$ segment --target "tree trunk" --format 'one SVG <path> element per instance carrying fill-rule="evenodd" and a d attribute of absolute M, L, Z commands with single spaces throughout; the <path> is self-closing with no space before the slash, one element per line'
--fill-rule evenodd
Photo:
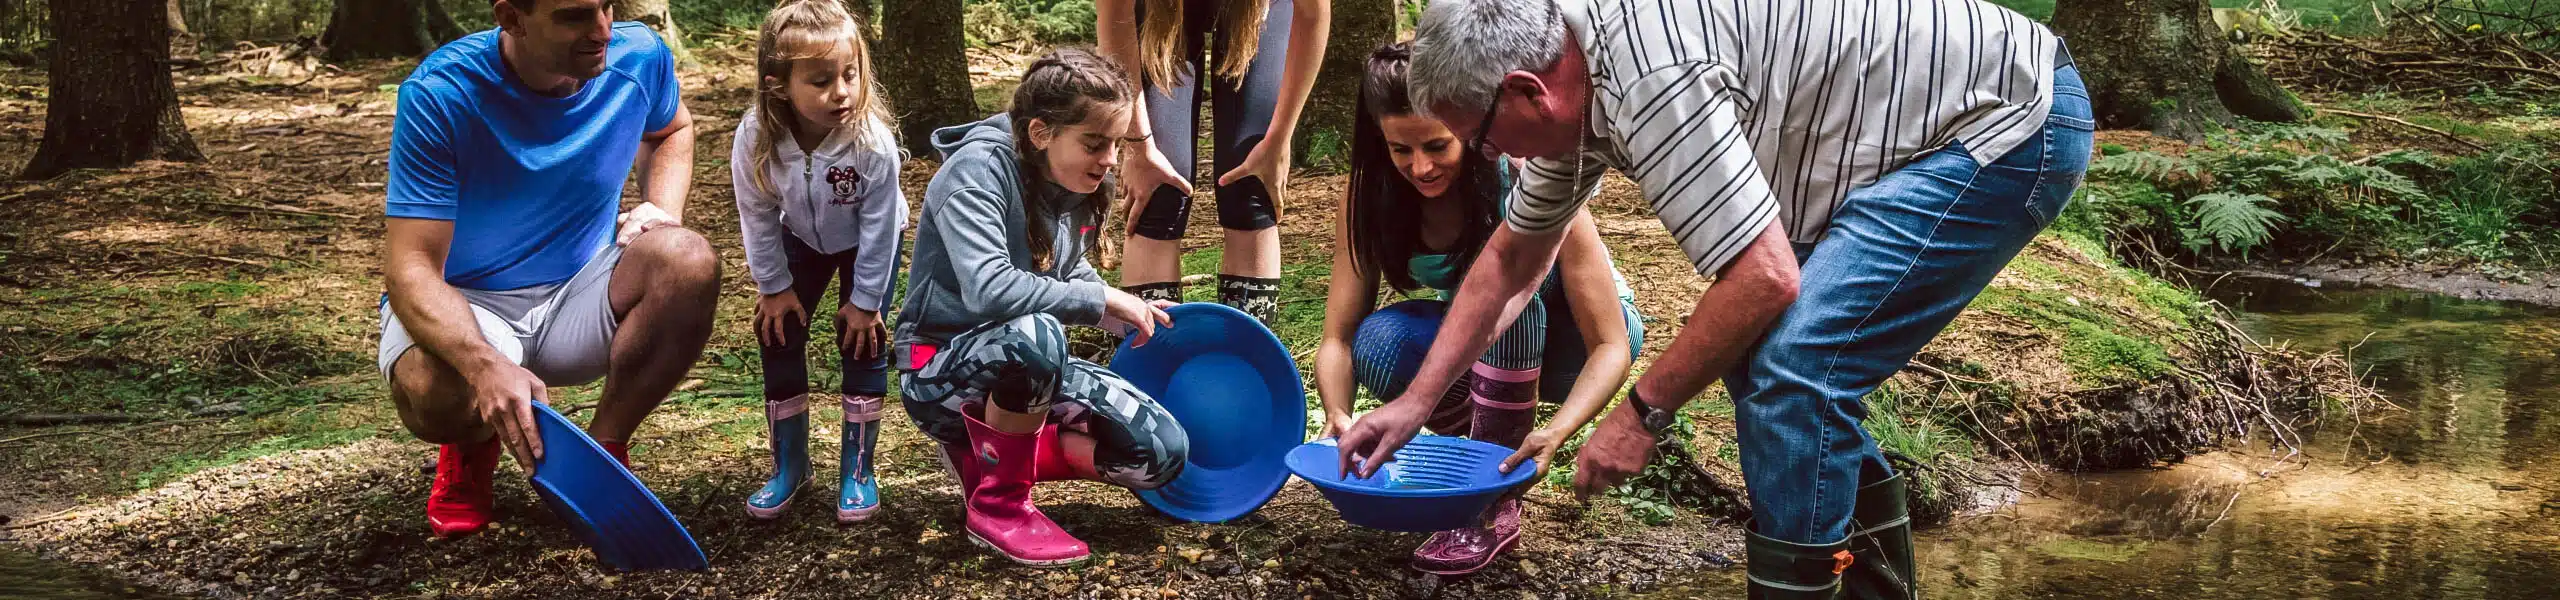
<path fill-rule="evenodd" d="M 899 116 L 899 134 L 905 147 L 916 156 L 935 156 L 928 134 L 935 128 L 972 121 L 983 116 L 975 102 L 966 63 L 961 0 L 894 0 L 882 3 L 880 40 L 874 56 L 886 68 L 877 69 L 885 92 Z"/>
<path fill-rule="evenodd" d="M 169 53 L 173 58 L 193 61 L 197 53 L 199 36 L 191 33 L 185 20 L 180 0 L 167 0 L 166 6 L 169 36 Z"/>
<path fill-rule="evenodd" d="M 460 29 L 434 0 L 339 0 L 332 13 L 329 24 L 319 42 L 327 49 L 325 56 L 331 61 L 425 55 L 436 47 L 461 35 Z"/>
<path fill-rule="evenodd" d="M 441 0 L 420 0 L 425 10 L 424 23 L 427 33 L 440 44 L 458 39 L 468 34 L 452 17 Z"/>
<path fill-rule="evenodd" d="M 2232 124 L 2234 116 L 2264 121 L 2298 121 L 2308 117 L 2309 111 L 2236 50 L 2215 24 L 2205 0 L 2065 0 L 2056 7 L 2052 28 L 2066 39 L 2091 92 L 2096 115 L 2101 127 L 2143 129 L 2192 140 Z"/>
<path fill-rule="evenodd" d="M 669 11 L 669 0 L 620 0 L 615 18 L 641 22 L 656 31 L 674 55 L 680 58 L 687 57 L 681 30 Z"/>
<path fill-rule="evenodd" d="M 145 159 L 189 161 L 203 159 L 181 117 L 169 66 L 167 8 L 154 0 L 50 0 L 53 49 L 49 52 L 47 122 L 39 150 L 19 175 L 23 179 L 45 179 L 72 169 L 124 167 Z"/>
<path fill-rule="evenodd" d="M 1379 47 L 1396 39 L 1400 6 L 1397 0 L 1333 0 L 1330 34 L 1325 55 L 1298 140 L 1300 156 L 1333 157 L 1347 163 L 1361 83 L 1365 76 L 1367 59 Z"/>

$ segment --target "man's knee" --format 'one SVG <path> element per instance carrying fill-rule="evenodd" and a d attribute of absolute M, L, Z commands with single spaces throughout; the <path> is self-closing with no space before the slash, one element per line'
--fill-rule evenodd
<path fill-rule="evenodd" d="M 390 386 L 396 410 L 405 428 L 422 441 L 439 444 L 473 443 L 487 439 L 492 433 L 471 410 L 468 384 L 459 372 L 427 352 L 412 348 L 394 362 Z"/>
<path fill-rule="evenodd" d="M 680 227 L 666 227 L 649 231 L 633 241 L 627 250 L 625 260 L 637 260 L 649 267 L 653 279 L 667 285 L 709 288 L 716 287 L 719 278 L 720 266 L 717 252 L 703 235 L 691 229 Z"/>

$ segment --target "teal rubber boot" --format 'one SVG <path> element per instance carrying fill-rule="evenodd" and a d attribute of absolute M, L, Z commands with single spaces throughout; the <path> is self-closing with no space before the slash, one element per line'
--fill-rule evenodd
<path fill-rule="evenodd" d="M 881 498 L 874 475 L 874 455 L 885 398 L 878 396 L 846 396 L 843 401 L 844 418 L 840 459 L 842 471 L 837 517 L 840 523 L 852 523 L 867 519 L 880 508 Z"/>
<path fill-rule="evenodd" d="M 801 395 L 786 400 L 766 402 L 769 431 L 769 446 L 775 462 L 774 475 L 746 503 L 747 512 L 757 519 L 772 519 L 780 516 L 810 479 L 810 459 L 808 453 L 808 422 L 806 407 L 808 395 Z"/>

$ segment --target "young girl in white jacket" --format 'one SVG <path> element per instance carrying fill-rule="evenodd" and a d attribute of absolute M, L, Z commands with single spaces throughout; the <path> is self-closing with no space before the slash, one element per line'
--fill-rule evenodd
<path fill-rule="evenodd" d="M 775 468 L 773 477 L 746 501 L 748 513 L 759 518 L 777 518 L 811 478 L 807 414 L 811 396 L 806 357 L 810 315 L 832 280 L 840 284 L 833 315 L 843 360 L 841 490 L 836 506 L 839 522 L 860 521 L 878 509 L 881 500 L 873 475 L 873 451 L 887 389 L 884 314 L 894 287 L 907 211 L 898 176 L 900 160 L 886 103 L 876 88 L 868 52 L 855 19 L 834 0 L 802 0 L 785 3 L 768 14 L 758 43 L 758 99 L 736 131 L 730 162 L 749 271 L 761 295 L 754 320 L 765 377 L 764 396 Z"/>

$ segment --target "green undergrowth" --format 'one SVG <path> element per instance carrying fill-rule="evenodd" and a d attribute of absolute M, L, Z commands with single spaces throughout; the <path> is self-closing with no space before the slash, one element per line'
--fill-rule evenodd
<path fill-rule="evenodd" d="M 372 360 L 355 339 L 370 336 L 369 328 L 344 322 L 285 298 L 278 282 L 234 276 L 219 281 L 34 289 L 0 304 L 0 394 L 10 412 L 180 412 L 227 404 L 252 413 L 341 399 L 346 395 L 342 387 L 311 384 L 346 373 L 370 371 Z"/>
<path fill-rule="evenodd" d="M 2092 165 L 2089 182 L 2076 202 L 2084 208 L 2064 226 L 2121 247 L 2181 261 L 2276 259 L 2374 259 L 2540 269 L 2560 267 L 2560 178 L 2560 159 L 2548 140 L 2502 130 L 2463 135 L 2488 147 L 2486 151 L 2460 155 L 2405 149 L 2359 155 L 2347 131 L 2323 125 L 2256 125 L 2174 151 L 2106 146 Z"/>

